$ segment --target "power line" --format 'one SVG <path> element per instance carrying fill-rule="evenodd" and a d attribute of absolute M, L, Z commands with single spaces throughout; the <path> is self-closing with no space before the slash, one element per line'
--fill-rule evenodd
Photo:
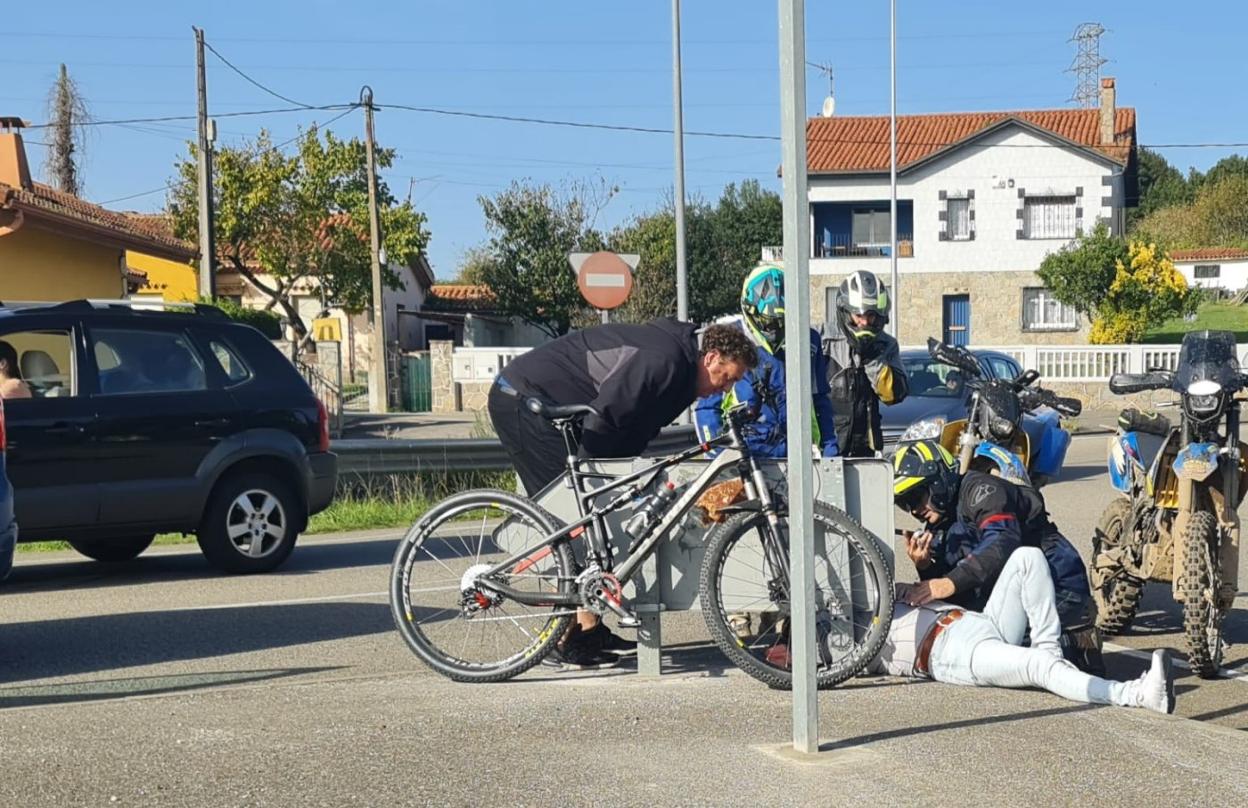
<path fill-rule="evenodd" d="M 150 195 L 172 189 L 176 183 L 167 183 L 159 188 L 102 201 L 96 204 L 106 205 Z M 305 132 L 301 132 L 280 143 L 271 146 L 256 153 L 257 156 L 281 149 L 304 136 Z M 313 124 L 319 127 L 326 127 L 344 117 L 355 109 L 359 105 L 351 105 L 340 114 L 322 124 Z"/>
<path fill-rule="evenodd" d="M 306 108 L 311 108 L 311 105 L 300 102 L 279 93 L 266 86 L 250 76 L 231 62 L 212 46 L 213 45 L 205 40 L 203 45 L 227 66 L 245 80 L 266 93 L 280 100 Z"/>
<path fill-rule="evenodd" d="M 249 111 L 239 111 L 219 113 L 212 117 L 216 118 L 230 118 L 296 112 L 302 112 L 310 110 L 337 110 L 356 107 L 354 103 L 317 106 L 302 106 Z M 108 120 L 98 120 L 84 121 L 76 125 L 89 126 L 96 126 L 152 123 L 197 120 L 197 115 L 178 115 Z M 56 124 L 50 123 L 42 123 L 24 127 L 26 129 L 39 129 L 48 128 Z"/>

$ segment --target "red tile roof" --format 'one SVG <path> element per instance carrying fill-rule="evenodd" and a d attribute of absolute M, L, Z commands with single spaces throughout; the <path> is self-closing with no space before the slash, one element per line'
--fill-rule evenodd
<path fill-rule="evenodd" d="M 39 183 L 33 183 L 29 189 L 0 184 L 0 207 L 11 207 L 23 210 L 34 216 L 45 216 L 79 225 L 122 244 L 125 248 L 140 251 L 148 250 L 160 256 L 181 260 L 190 260 L 197 254 L 194 246 L 173 236 L 171 229 L 161 217 L 115 212 Z"/>
<path fill-rule="evenodd" d="M 1115 118 L 1115 143 L 1103 146 L 1100 141 L 1100 110 L 1094 108 L 1027 111 L 932 114 L 898 116 L 898 168 L 904 169 L 1005 121 L 1015 119 L 1047 131 L 1081 146 L 1093 149 L 1125 166 L 1135 142 L 1135 109 L 1117 108 Z M 810 119 L 807 126 L 808 168 L 811 173 L 862 172 L 888 171 L 890 160 L 889 118 L 885 116 L 836 116 Z"/>
<path fill-rule="evenodd" d="M 1248 250 L 1236 248 L 1199 248 L 1201 249 L 1171 250 L 1168 254 L 1171 260 L 1180 262 L 1214 260 L 1241 260 L 1248 259 Z"/>
<path fill-rule="evenodd" d="M 489 311 L 493 309 L 495 298 L 488 286 L 463 284 L 434 284 L 425 302 L 425 307 L 432 310 L 445 311 Z"/>

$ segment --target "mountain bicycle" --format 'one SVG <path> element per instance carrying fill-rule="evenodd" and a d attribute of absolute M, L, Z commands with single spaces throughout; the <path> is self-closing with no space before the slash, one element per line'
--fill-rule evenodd
<path fill-rule="evenodd" d="M 566 484 L 574 491 L 579 517 L 567 525 L 527 497 L 496 490 L 472 490 L 444 499 L 424 515 L 401 540 L 392 564 L 390 601 L 397 628 L 411 650 L 432 669 L 458 682 L 505 681 L 537 665 L 565 634 L 578 608 L 619 617 L 622 627 L 639 624 L 622 591 L 663 540 L 678 531 L 701 495 L 731 470 L 740 481 L 746 498 L 719 510 L 725 518 L 707 532 L 699 582 L 699 602 L 711 638 L 730 661 L 751 676 L 775 688 L 791 687 L 789 643 L 790 595 L 787 503 L 768 484 L 762 468 L 746 447 L 741 430 L 757 416 L 742 404 L 726 413 L 724 432 L 718 437 L 624 475 L 597 472 L 575 457 L 580 419 L 596 411 L 589 405 L 556 406 L 531 397 L 524 404 L 559 429 L 568 448 Z M 858 673 L 875 657 L 886 637 L 893 609 L 893 584 L 877 539 L 842 511 L 817 500 L 814 505 L 815 595 L 818 687 L 831 687 Z M 666 482 L 666 471 L 715 449 L 721 450 L 691 482 L 679 488 Z M 607 516 L 633 508 L 632 535 L 613 534 Z"/>

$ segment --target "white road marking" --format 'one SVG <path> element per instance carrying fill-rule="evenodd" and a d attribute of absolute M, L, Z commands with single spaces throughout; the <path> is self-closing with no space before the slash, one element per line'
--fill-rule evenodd
<path fill-rule="evenodd" d="M 1104 649 L 1115 653 L 1120 653 L 1144 660 L 1151 660 L 1152 650 L 1147 651 L 1107 642 L 1102 644 Z M 1248 683 L 1248 670 L 1237 668 L 1221 668 L 1218 672 L 1219 677 Z M 1190 666 L 1185 660 L 1177 658 L 1172 651 L 1172 664 L 1191 670 Z"/>
<path fill-rule="evenodd" d="M 163 609 L 161 611 L 192 611 L 263 607 L 284 605 L 364 599 L 388 596 L 388 591 L 370 592 L 277 600 L 192 606 L 180 606 Z"/>

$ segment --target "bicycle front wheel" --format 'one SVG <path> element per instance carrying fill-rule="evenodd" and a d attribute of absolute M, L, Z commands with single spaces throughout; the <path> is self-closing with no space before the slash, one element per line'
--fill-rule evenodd
<path fill-rule="evenodd" d="M 709 533 L 700 578 L 701 609 L 712 639 L 735 666 L 773 688 L 786 689 L 792 686 L 788 570 L 776 569 L 776 553 L 765 552 L 764 543 L 772 535 L 761 512 L 741 512 L 718 525 Z M 821 502 L 814 502 L 815 606 L 817 662 L 816 679 L 819 688 L 833 687 L 864 669 L 879 651 L 886 638 L 893 611 L 893 582 L 877 539 L 845 513 Z M 781 545 L 788 549 L 787 521 L 782 519 Z"/>
<path fill-rule="evenodd" d="M 476 490 L 453 496 L 438 504 L 410 529 L 397 548 L 392 565 L 390 599 L 396 626 L 410 649 L 434 670 L 454 680 L 468 682 L 494 682 L 512 678 L 540 662 L 566 630 L 574 610 L 567 606 L 532 606 L 496 593 L 481 581 L 485 578 L 533 596 L 571 592 L 573 585 L 573 559 L 566 540 L 541 548 L 542 541 L 563 527 L 559 520 L 526 498 L 502 491 Z M 483 574 L 516 553 L 532 548 L 533 552 L 499 573 Z"/>

